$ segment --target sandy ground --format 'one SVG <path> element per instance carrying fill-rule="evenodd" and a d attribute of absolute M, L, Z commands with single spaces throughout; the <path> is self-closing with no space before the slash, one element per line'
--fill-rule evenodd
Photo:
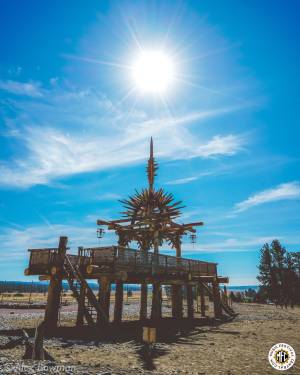
<path fill-rule="evenodd" d="M 0 374 L 46 374 L 50 373 L 85 374 L 167 374 L 185 374 L 212 375 L 216 374 L 235 375 L 262 375 L 279 373 L 270 366 L 267 358 L 269 349 L 276 343 L 283 342 L 291 344 L 300 357 L 300 308 L 283 310 L 272 305 L 244 304 L 235 304 L 234 308 L 239 314 L 234 320 L 225 322 L 218 322 L 211 319 L 201 319 L 197 313 L 193 325 L 182 324 L 181 333 L 174 334 L 174 322 L 166 318 L 158 330 L 160 338 L 154 349 L 153 358 L 149 358 L 143 344 L 136 337 L 140 335 L 141 327 L 136 327 L 133 322 L 118 328 L 119 332 L 114 339 L 104 339 L 99 342 L 85 338 L 59 338 L 45 339 L 45 347 L 54 358 L 55 362 L 43 362 L 25 361 L 21 360 L 24 350 L 24 346 L 19 346 L 13 349 L 0 350 Z M 13 338 L 11 331 L 10 336 L 4 330 L 10 328 L 33 328 L 43 316 L 43 311 L 16 310 L 12 311 L 0 309 L 0 344 L 4 344 Z M 73 326 L 75 316 L 75 306 L 65 306 L 61 314 L 61 321 L 64 326 Z M 138 300 L 132 299 L 129 305 L 124 305 L 124 317 L 129 321 L 134 319 L 138 310 Z M 298 359 L 292 369 L 282 372 L 288 374 L 300 374 L 300 358 Z M 170 310 L 165 303 L 164 316 L 169 316 Z"/>

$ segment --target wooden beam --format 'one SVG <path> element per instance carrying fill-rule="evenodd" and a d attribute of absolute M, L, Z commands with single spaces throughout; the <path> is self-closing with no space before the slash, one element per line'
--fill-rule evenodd
<path fill-rule="evenodd" d="M 123 282 L 119 280 L 117 280 L 115 286 L 116 284 L 115 293 L 115 298 L 114 317 L 114 322 L 118 323 L 121 322 L 122 318 L 123 302 Z"/>
<path fill-rule="evenodd" d="M 205 297 L 204 288 L 202 284 L 198 284 L 198 290 L 200 297 L 200 312 L 202 317 L 205 317 Z"/>
<path fill-rule="evenodd" d="M 77 315 L 76 326 L 79 327 L 83 326 L 84 322 L 85 308 L 86 287 L 85 283 L 84 285 L 83 283 L 80 288 L 80 292 L 79 297 Z"/>
<path fill-rule="evenodd" d="M 214 279 L 212 283 L 213 300 L 214 308 L 214 312 L 215 318 L 221 318 L 222 313 L 221 306 L 221 302 L 219 284 L 217 280 L 218 279 Z"/>
<path fill-rule="evenodd" d="M 60 300 L 62 289 L 62 276 L 58 275 L 51 276 L 50 283 L 48 289 L 47 303 L 45 311 L 45 316 L 44 318 L 47 329 L 52 329 L 57 327 L 58 319 L 58 314 L 60 306 Z M 58 253 L 60 257 L 60 263 L 64 262 L 62 261 L 67 249 L 67 245 L 68 239 L 69 238 L 61 236 L 59 242 Z"/>
<path fill-rule="evenodd" d="M 111 284 L 109 279 L 106 277 L 102 277 L 100 278 L 102 279 L 98 280 L 99 286 L 99 293 L 98 295 L 99 303 L 102 309 L 108 318 L 108 323 L 109 321 L 110 300 L 111 286 Z M 97 314 L 97 324 L 100 325 L 103 323 L 100 314 Z"/>
<path fill-rule="evenodd" d="M 147 304 L 148 288 L 146 283 L 142 283 L 141 286 L 141 293 L 140 310 L 140 320 L 142 320 L 142 321 L 147 319 Z"/>
<path fill-rule="evenodd" d="M 151 319 L 155 321 L 161 318 L 161 287 L 159 282 L 155 282 L 153 283 L 152 296 L 152 304 L 151 315 Z"/>
<path fill-rule="evenodd" d="M 182 292 L 182 286 L 180 285 L 172 285 L 171 289 L 172 297 L 172 317 L 176 319 L 181 319 L 183 316 L 183 306 L 182 301 L 183 303 Z"/>
<path fill-rule="evenodd" d="M 193 296 L 193 286 L 189 285 L 186 286 L 187 298 L 187 314 L 188 318 L 193 318 L 194 316 Z"/>

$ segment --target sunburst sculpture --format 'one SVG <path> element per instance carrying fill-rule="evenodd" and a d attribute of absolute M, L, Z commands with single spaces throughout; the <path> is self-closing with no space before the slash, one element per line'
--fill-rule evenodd
<path fill-rule="evenodd" d="M 188 233 L 195 233 L 193 226 L 202 225 L 202 222 L 183 224 L 179 224 L 174 221 L 176 218 L 180 217 L 183 206 L 181 201 L 175 201 L 172 194 L 165 192 L 163 188 L 155 189 L 154 184 L 156 174 L 158 166 L 154 158 L 153 147 L 153 141 L 151 137 L 150 146 L 150 155 L 147 166 L 148 187 L 140 191 L 135 191 L 135 194 L 127 199 L 119 201 L 122 203 L 125 210 L 121 213 L 123 217 L 122 219 L 107 222 L 102 220 L 97 221 L 98 225 L 108 225 L 108 229 L 114 229 L 119 239 L 119 244 L 123 246 L 128 246 L 132 241 L 136 241 L 141 249 L 147 250 L 161 246 L 165 240 L 171 246 L 179 250 L 182 236 Z"/>

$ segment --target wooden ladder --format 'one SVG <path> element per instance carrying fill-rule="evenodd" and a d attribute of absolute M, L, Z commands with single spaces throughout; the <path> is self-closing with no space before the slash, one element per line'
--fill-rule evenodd
<path fill-rule="evenodd" d="M 78 265 L 73 266 L 70 260 L 66 254 L 65 256 L 63 265 L 65 274 L 66 274 L 69 286 L 74 296 L 80 304 L 80 290 L 83 286 L 85 290 L 85 295 L 83 311 L 85 318 L 89 326 L 95 326 L 97 323 L 97 317 L 100 316 L 101 321 L 108 324 L 108 318 L 106 314 L 100 305 L 95 295 L 85 279 L 81 273 Z"/>

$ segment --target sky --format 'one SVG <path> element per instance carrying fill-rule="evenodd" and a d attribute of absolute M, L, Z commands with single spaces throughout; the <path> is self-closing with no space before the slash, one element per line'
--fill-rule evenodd
<path fill-rule="evenodd" d="M 230 285 L 256 285 L 259 251 L 263 244 L 277 237 L 289 251 L 300 251 L 299 92 L 299 1 L 281 2 L 257 1 L 75 1 L 21 1 L 11 0 L 0 3 L 0 278 L 4 280 L 28 280 L 23 274 L 29 259 L 27 248 L 57 247 L 59 235 L 68 235 L 71 252 L 76 252 L 78 246 L 96 246 L 116 243 L 115 234 L 106 232 L 100 241 L 96 235 L 96 219 L 119 219 L 122 208 L 120 200 L 147 185 L 145 166 L 148 158 L 150 137 L 153 136 L 155 157 L 160 166 L 154 186 L 162 186 L 185 204 L 181 219 L 182 223 L 204 220 L 204 226 L 197 229 L 197 244 L 191 244 L 188 237 L 183 240 L 183 256 L 218 263 L 219 274 L 230 277 Z M 139 55 L 147 51 L 158 51 L 168 57 L 174 72 L 165 92 L 146 92 L 138 89 L 133 79 L 133 70 Z M 175 251 L 164 246 L 162 252 L 173 255 Z"/>

